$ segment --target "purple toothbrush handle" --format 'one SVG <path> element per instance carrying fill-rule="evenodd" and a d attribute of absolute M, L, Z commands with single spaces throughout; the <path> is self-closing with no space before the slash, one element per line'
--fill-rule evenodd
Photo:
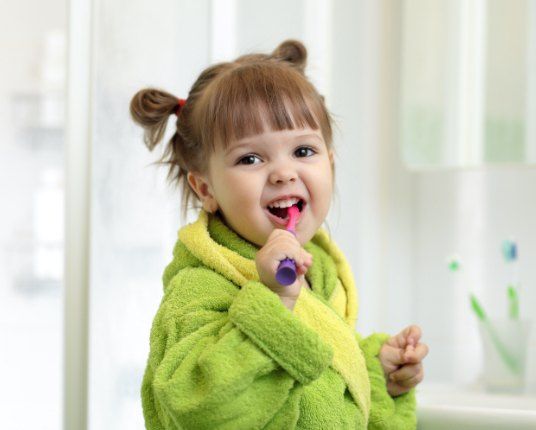
<path fill-rule="evenodd" d="M 295 281 L 297 276 L 296 271 L 296 267 L 295 263 L 293 259 L 286 258 L 281 261 L 279 265 L 275 276 L 277 281 L 282 285 L 287 286 L 293 284 Z"/>

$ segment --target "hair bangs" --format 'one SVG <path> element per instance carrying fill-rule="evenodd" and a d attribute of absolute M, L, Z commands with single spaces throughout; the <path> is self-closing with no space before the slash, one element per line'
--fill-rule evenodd
<path fill-rule="evenodd" d="M 316 91 L 297 71 L 289 68 L 285 69 L 264 63 L 239 67 L 231 70 L 215 83 L 215 87 L 208 108 L 207 119 L 211 125 L 204 129 L 213 136 L 207 136 L 214 150 L 217 144 L 226 149 L 230 142 L 237 141 L 250 136 L 270 131 L 278 131 L 309 127 L 316 130 L 323 124 L 330 125 Z"/>

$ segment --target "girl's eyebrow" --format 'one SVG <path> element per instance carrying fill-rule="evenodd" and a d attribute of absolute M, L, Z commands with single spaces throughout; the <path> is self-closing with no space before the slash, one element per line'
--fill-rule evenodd
<path fill-rule="evenodd" d="M 250 141 L 247 141 L 243 143 L 229 147 L 226 152 L 226 155 L 237 149 L 241 148 L 242 147 L 252 146 L 256 146 L 264 142 L 262 141 L 264 140 L 254 140 Z M 317 134 L 311 133 L 304 133 L 306 134 L 301 134 L 293 137 L 291 140 L 293 141 L 304 138 L 315 138 L 319 141 L 321 141 L 321 139 Z"/>
<path fill-rule="evenodd" d="M 228 154 L 233 151 L 242 147 L 253 146 L 255 146 L 259 144 L 259 143 L 252 141 L 254 142 L 245 142 L 237 145 L 231 146 L 227 149 L 226 154 Z"/>
<path fill-rule="evenodd" d="M 297 140 L 301 138 L 315 138 L 320 141 L 322 140 L 318 134 L 311 133 L 308 133 L 304 134 L 295 136 L 294 140 Z"/>

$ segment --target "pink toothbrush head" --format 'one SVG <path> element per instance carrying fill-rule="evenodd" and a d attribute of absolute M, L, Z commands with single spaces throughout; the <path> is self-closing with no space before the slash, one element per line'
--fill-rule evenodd
<path fill-rule="evenodd" d="M 288 209 L 288 213 L 289 219 L 286 228 L 286 230 L 292 232 L 296 236 L 295 227 L 300 215 L 300 211 L 296 205 L 294 205 L 289 208 Z"/>

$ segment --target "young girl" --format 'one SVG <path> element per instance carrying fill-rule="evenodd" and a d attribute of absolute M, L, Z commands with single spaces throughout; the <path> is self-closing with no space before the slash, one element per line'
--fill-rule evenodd
<path fill-rule="evenodd" d="M 163 273 L 164 295 L 153 322 L 150 340 L 150 351 L 141 392 L 146 429 L 412 429 L 416 428 L 415 386 L 422 380 L 422 360 L 427 353 L 427 345 L 420 343 L 420 327 L 412 325 L 393 338 L 380 332 L 363 339 L 355 331 L 358 305 L 352 272 L 340 250 L 321 227 L 329 210 L 334 183 L 334 151 L 332 145 L 332 121 L 322 97 L 305 76 L 306 49 L 299 41 L 286 40 L 271 55 L 251 54 L 204 69 L 185 100 L 156 89 L 142 89 L 132 99 L 130 109 L 134 120 L 145 128 L 145 142 L 151 151 L 162 138 L 169 115 L 177 114 L 176 128 L 161 161 L 170 165 L 169 176 L 182 183 L 182 214 L 184 218 L 190 197 L 201 204 L 198 220 L 179 229 L 172 260 Z M 285 257 L 295 259 L 298 277 L 291 286 L 280 286 L 274 277 L 278 266 Z M 286 230 L 288 207 L 293 205 L 300 211 L 294 234 Z"/>

